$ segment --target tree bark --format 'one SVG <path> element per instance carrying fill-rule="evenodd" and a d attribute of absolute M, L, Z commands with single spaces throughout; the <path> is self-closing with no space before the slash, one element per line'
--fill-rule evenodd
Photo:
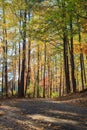
<path fill-rule="evenodd" d="M 3 46 L 4 54 L 4 65 L 5 71 L 4 69 L 5 73 L 4 71 L 5 77 L 5 87 L 6 93 L 6 97 L 8 97 L 8 78 L 7 65 L 7 38 L 6 40 L 7 36 L 7 29 L 5 28 L 3 28 L 3 41 L 5 44 L 4 48 Z M 2 2 L 3 6 L 3 24 L 7 25 L 6 24 L 6 22 L 5 15 L 6 15 L 5 12 L 5 2 L 4 1 Z"/>
<path fill-rule="evenodd" d="M 67 37 L 64 33 L 63 43 L 64 49 L 64 65 L 65 77 L 66 89 L 66 93 L 70 93 L 70 78 L 69 71 L 69 67 L 68 54 L 68 48 Z"/>
<path fill-rule="evenodd" d="M 39 62 L 40 58 L 39 60 L 40 57 L 39 50 L 40 52 L 39 45 L 38 43 L 38 53 L 37 57 L 38 61 L 37 59 L 38 63 L 38 67 L 37 74 L 37 98 L 39 98 L 39 68 L 40 66 Z"/>
<path fill-rule="evenodd" d="M 46 85 L 46 80 L 45 82 L 46 76 L 46 43 L 44 43 L 44 76 L 42 77 L 44 77 L 43 81 L 44 79 L 43 84 L 43 98 L 45 98 L 46 94 L 45 96 L 46 92 L 46 87 L 45 89 Z"/>
<path fill-rule="evenodd" d="M 26 71 L 26 18 L 27 16 L 26 9 L 23 14 L 24 19 L 23 26 L 23 54 L 22 65 L 21 78 L 21 84 L 20 91 L 21 91 L 19 96 L 22 97 L 26 96 L 25 95 L 25 89 L 26 85 L 25 87 L 26 83 L 25 75 Z"/>
<path fill-rule="evenodd" d="M 70 16 L 70 30 L 71 34 L 70 38 L 71 36 L 70 41 L 71 49 L 70 47 L 71 51 L 70 49 L 70 55 L 71 57 L 70 56 L 71 60 L 71 76 L 72 84 L 73 92 L 76 92 L 76 85 L 75 72 L 75 65 L 74 60 L 73 47 L 73 32 L 72 19 L 72 13 Z"/>

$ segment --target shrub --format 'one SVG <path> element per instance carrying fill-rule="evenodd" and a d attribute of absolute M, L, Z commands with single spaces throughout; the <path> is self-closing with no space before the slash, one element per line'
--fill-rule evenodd
<path fill-rule="evenodd" d="M 52 98 L 57 98 L 59 96 L 58 92 L 53 92 L 52 94 Z"/>

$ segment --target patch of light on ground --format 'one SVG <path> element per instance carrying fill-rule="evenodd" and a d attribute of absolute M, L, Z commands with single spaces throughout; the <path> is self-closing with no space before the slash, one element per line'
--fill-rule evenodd
<path fill-rule="evenodd" d="M 79 122 L 75 121 L 68 119 L 70 120 L 66 119 L 61 119 L 52 117 L 44 116 L 39 114 L 36 114 L 32 115 L 26 115 L 29 117 L 35 120 L 46 121 L 46 122 L 57 123 L 63 123 L 68 124 L 77 125 L 78 123 Z"/>

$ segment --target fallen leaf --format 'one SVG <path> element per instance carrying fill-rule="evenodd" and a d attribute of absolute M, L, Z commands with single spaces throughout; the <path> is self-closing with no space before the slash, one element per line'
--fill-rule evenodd
<path fill-rule="evenodd" d="M 4 112 L 2 111 L 0 111 L 0 116 L 3 116 L 4 114 Z"/>

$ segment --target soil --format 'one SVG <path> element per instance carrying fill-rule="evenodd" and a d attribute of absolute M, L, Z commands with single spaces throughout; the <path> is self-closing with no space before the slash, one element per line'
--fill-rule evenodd
<path fill-rule="evenodd" d="M 73 98 L 72 100 L 70 99 L 68 100 L 64 98 L 63 98 L 56 101 L 49 99 L 6 99 L 0 100 L 0 130 L 87 130 L 87 109 L 86 105 L 82 106 L 81 105 L 77 103 L 76 99 Z M 85 96 L 84 100 L 86 98 Z M 86 101 L 85 105 L 87 103 Z M 78 97 L 81 98 L 83 97 Z"/>
<path fill-rule="evenodd" d="M 79 106 L 86 107 L 87 109 L 87 90 L 86 90 L 84 91 L 83 91 L 79 93 L 72 93 L 65 96 L 63 96 L 59 98 L 53 99 L 54 100 L 60 101 L 71 104 Z"/>

